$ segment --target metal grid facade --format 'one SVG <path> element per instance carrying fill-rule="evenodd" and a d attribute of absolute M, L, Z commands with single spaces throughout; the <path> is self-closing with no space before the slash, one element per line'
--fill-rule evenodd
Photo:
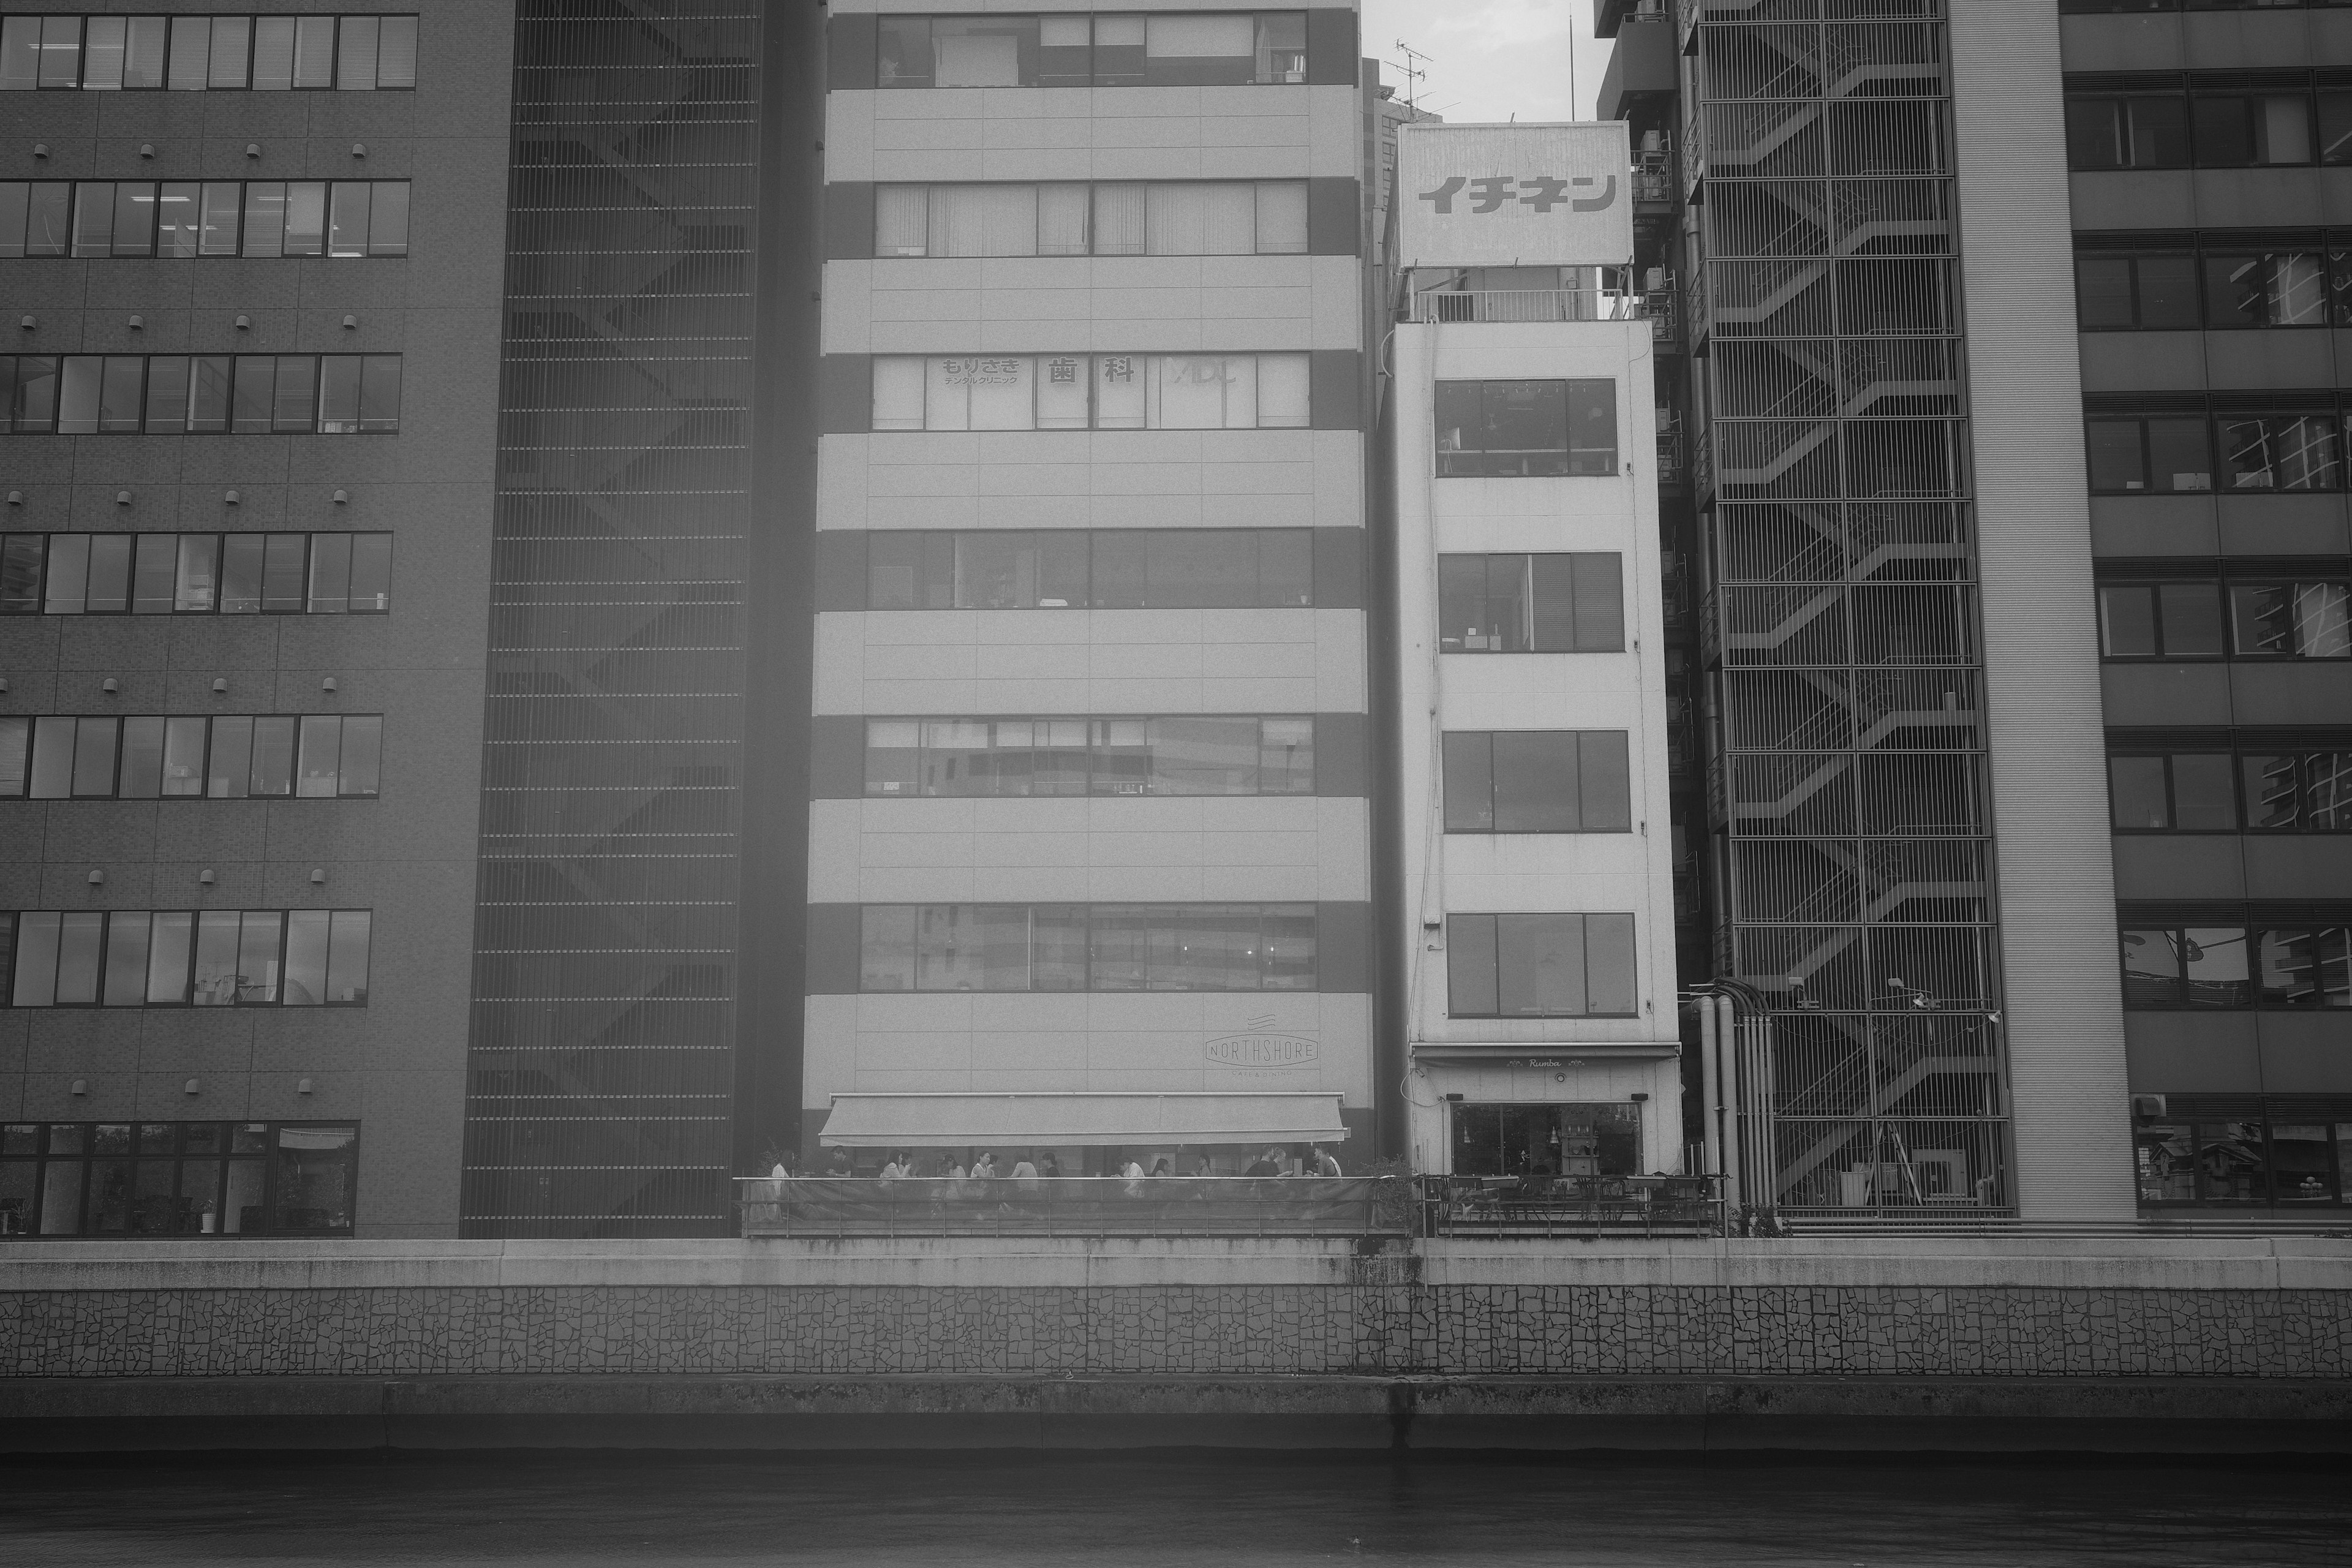
<path fill-rule="evenodd" d="M 494 575 L 462 1215 L 468 1237 L 728 1235 L 744 680 L 743 578 L 749 514 L 761 22 L 752 0 L 525 0 L 518 15 Z"/>
<path fill-rule="evenodd" d="M 1700 257 L 1691 297 L 1706 441 L 1693 458 L 1711 574 L 1701 629 L 1714 719 L 1708 781 L 1719 910 L 1716 964 L 1761 991 L 1773 1010 L 1772 1136 L 1777 1207 L 1792 1210 L 1907 1208 L 1941 1199 L 2011 1205 L 1979 642 L 1945 23 L 1939 0 L 1685 0 L 1682 21 L 1692 58 L 1687 145 Z"/>

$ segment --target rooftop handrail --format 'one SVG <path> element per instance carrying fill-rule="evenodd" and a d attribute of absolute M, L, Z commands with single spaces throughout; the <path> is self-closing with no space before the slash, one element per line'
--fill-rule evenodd
<path fill-rule="evenodd" d="M 1414 322 L 1547 322 L 1642 320 L 1649 311 L 1643 294 L 1594 289 L 1416 290 L 1409 297 L 1408 320 Z"/>

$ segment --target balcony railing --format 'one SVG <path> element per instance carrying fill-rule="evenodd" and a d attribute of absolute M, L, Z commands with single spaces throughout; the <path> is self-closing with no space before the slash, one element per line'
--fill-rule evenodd
<path fill-rule="evenodd" d="M 745 1237 L 968 1236 L 1325 1237 L 1408 1233 L 1412 1225 L 1411 1187 L 1400 1177 L 1084 1177 L 883 1178 L 819 1177 L 739 1179 L 738 1198 Z"/>
<path fill-rule="evenodd" d="M 1447 322 L 1514 323 L 1642 320 L 1648 311 L 1643 295 L 1591 290 L 1433 290 L 1415 292 L 1410 299 L 1408 320 L 1413 322 Z"/>
<path fill-rule="evenodd" d="M 1666 1176 L 1584 1176 L 1539 1174 L 1513 1177 L 1422 1176 L 1423 1234 L 1432 1236 L 1569 1237 L 1607 1235 L 1711 1236 L 1723 1234 L 1725 1213 L 1719 1176 L 1702 1174 Z"/>

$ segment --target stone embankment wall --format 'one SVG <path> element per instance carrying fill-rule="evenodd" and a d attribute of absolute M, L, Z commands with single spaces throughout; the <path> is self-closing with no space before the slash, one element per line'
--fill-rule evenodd
<path fill-rule="evenodd" d="M 1545 1247 L 1443 1242 L 1364 1258 L 1341 1242 L 506 1243 L 11 1247 L 0 1286 L 0 1447 L 175 1409 L 202 1425 L 302 1412 L 345 1424 L 331 1441 L 389 1442 L 400 1420 L 498 1422 L 533 1413 L 572 1435 L 619 1419 L 603 1441 L 648 1440 L 644 1414 L 736 1422 L 734 1442 L 768 1441 L 775 1420 L 899 1419 L 893 1445 L 951 1429 L 950 1414 L 1036 1424 L 1065 1405 L 1097 1424 L 1126 1411 L 1147 1440 L 1171 1418 L 1299 1426 L 1286 1444 L 1444 1430 L 1442 1412 L 1486 1422 L 1502 1447 L 1559 1426 L 1568 1399 L 1580 1446 L 1609 1446 L 1662 1419 L 1686 1436 L 1721 1416 L 1805 1412 L 1837 1422 L 1940 1419 L 1966 1409 L 2010 1422 L 2094 1416 L 2126 1435 L 2210 1416 L 2214 1442 L 2243 1442 L 2233 1423 L 2291 1421 L 2336 1447 L 2352 1438 L 2352 1243 L 2281 1238 L 2221 1242 L 1685 1242 Z"/>

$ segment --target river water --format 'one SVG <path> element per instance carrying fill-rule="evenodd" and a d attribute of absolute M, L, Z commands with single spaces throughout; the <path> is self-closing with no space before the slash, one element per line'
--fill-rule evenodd
<path fill-rule="evenodd" d="M 0 1468 L 0 1564 L 801 1564 L 940 1568 L 1236 1568 L 1329 1563 L 1613 1568 L 1719 1564 L 1736 1568 L 1930 1568 L 1937 1566 L 2352 1564 L 2352 1466 L 2052 1461 L 1857 1463 L 1847 1459 L 1728 1463 L 1579 1459 L 1523 1463 L 1110 1456 L 992 1461 L 583 1454 L 208 1458 L 201 1463 L 120 1458 Z"/>

